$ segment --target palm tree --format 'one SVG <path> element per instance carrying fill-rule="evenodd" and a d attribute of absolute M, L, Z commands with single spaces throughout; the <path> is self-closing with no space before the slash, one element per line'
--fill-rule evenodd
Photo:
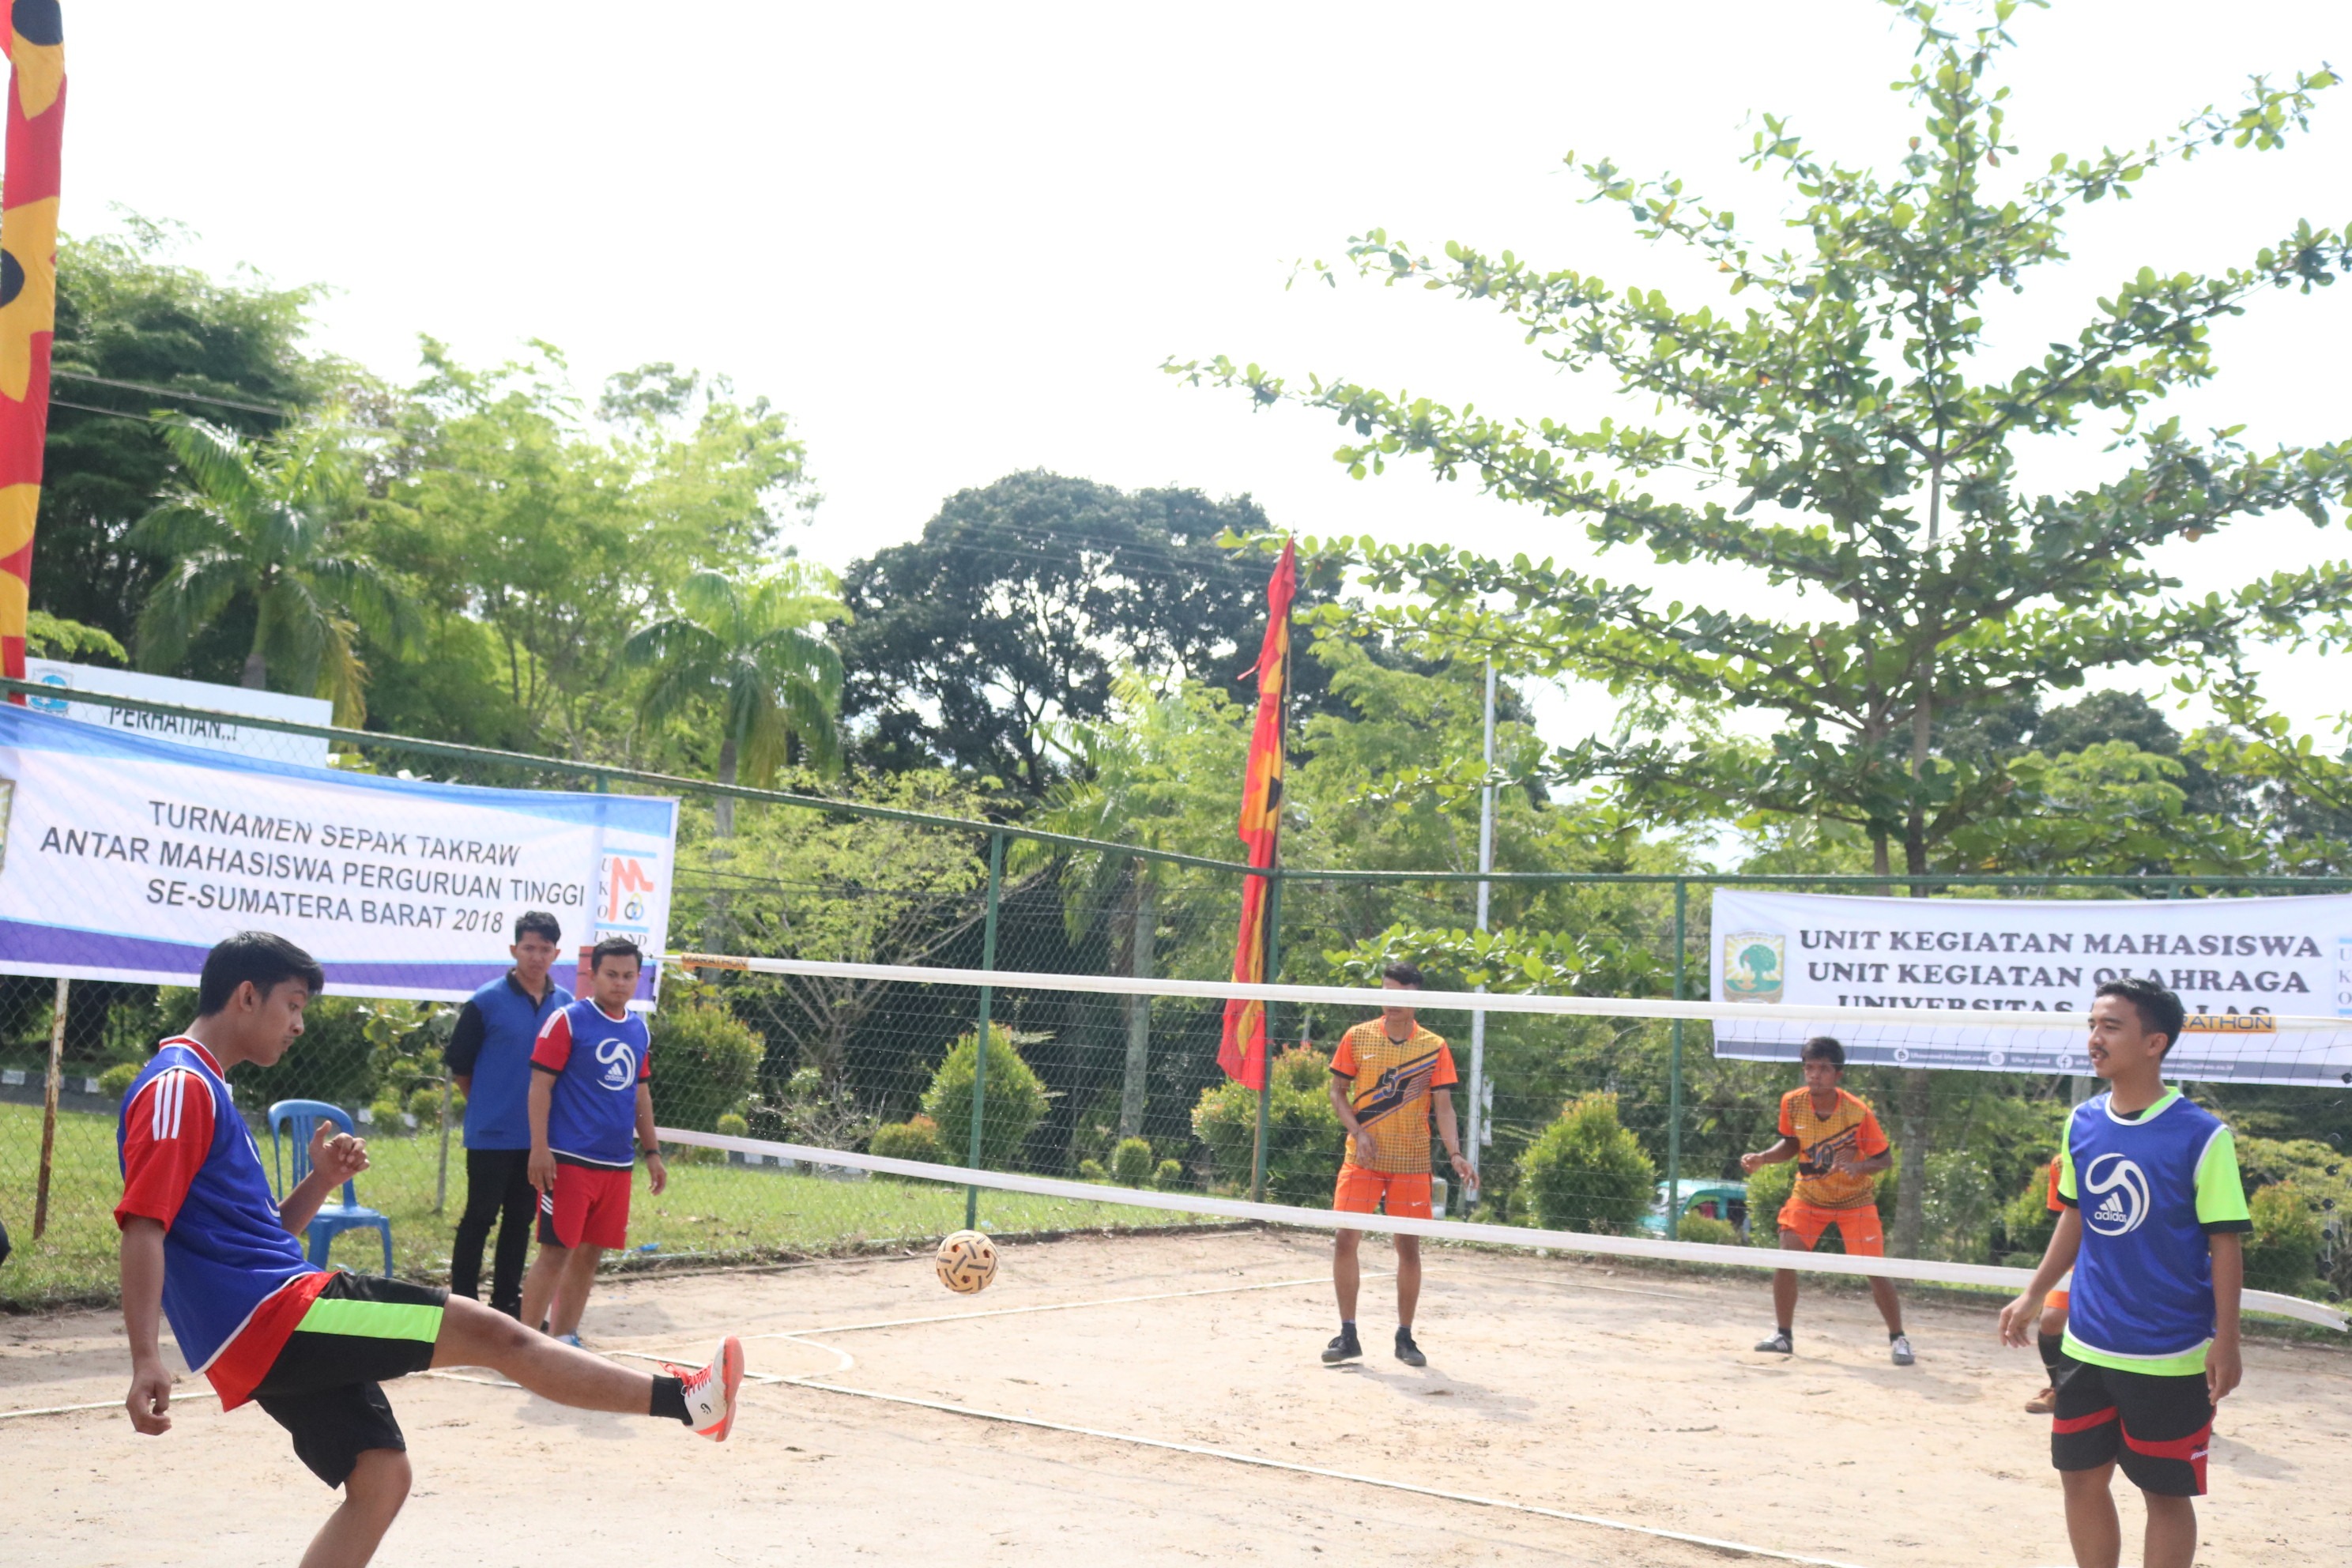
<path fill-rule="evenodd" d="M 299 426 L 266 444 L 249 445 L 233 431 L 195 418 L 173 418 L 162 430 L 184 479 L 130 533 L 131 545 L 170 558 L 171 565 L 154 584 L 140 619 L 140 664 L 159 673 L 179 665 L 193 639 L 237 600 L 251 601 L 256 626 L 241 675 L 244 687 L 265 689 L 270 683 L 333 699 L 337 722 L 355 726 L 363 721 L 366 670 L 353 646 L 361 630 L 404 658 L 422 642 L 421 616 L 415 605 L 373 561 L 343 551 L 342 527 L 362 493 L 338 431 L 323 426 Z"/>
<path fill-rule="evenodd" d="M 789 560 L 766 572 L 739 579 L 709 568 L 689 575 L 677 595 L 679 613 L 640 628 L 624 647 L 627 663 L 656 671 L 639 704 L 643 721 L 656 722 L 705 702 L 716 705 L 721 719 L 719 782 L 768 786 L 797 741 L 807 762 L 828 773 L 840 764 L 837 721 L 844 674 L 840 656 L 826 637 L 825 625 L 847 616 L 830 573 L 806 563 Z M 713 806 L 716 837 L 732 837 L 734 800 L 722 794 Z"/>

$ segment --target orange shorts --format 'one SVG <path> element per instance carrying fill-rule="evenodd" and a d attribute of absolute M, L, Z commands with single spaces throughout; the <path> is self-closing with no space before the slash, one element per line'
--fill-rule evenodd
<path fill-rule="evenodd" d="M 1343 1163 L 1335 1186 L 1334 1209 L 1342 1212 L 1368 1213 L 1381 1212 L 1391 1217 L 1432 1217 L 1432 1189 L 1430 1173 L 1384 1173 L 1368 1170 L 1349 1162 Z"/>
<path fill-rule="evenodd" d="M 2045 1299 L 2044 1310 L 2069 1311 L 2072 1272 L 2070 1268 L 2061 1279 L 2056 1287 L 2050 1290 Z"/>
<path fill-rule="evenodd" d="M 1782 1231 L 1793 1231 L 1801 1237 L 1804 1250 L 1812 1251 L 1830 1225 L 1837 1226 L 1847 1255 L 1885 1257 L 1881 1218 L 1874 1204 L 1833 1209 L 1807 1205 L 1790 1199 L 1779 1213 L 1778 1225 Z"/>

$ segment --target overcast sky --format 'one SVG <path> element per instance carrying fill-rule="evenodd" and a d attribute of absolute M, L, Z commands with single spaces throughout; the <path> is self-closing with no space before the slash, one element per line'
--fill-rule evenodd
<path fill-rule="evenodd" d="M 918 531 L 946 494 L 1032 466 L 1131 487 L 1170 483 L 1256 496 L 1281 526 L 1591 559 L 1580 531 L 1404 468 L 1357 483 L 1328 459 L 1340 434 L 1322 417 L 1179 385 L 1160 363 L 1223 352 L 1297 375 L 1340 374 L 1499 413 L 1593 418 L 1613 406 L 1605 383 L 1553 373 L 1490 312 L 1414 291 L 1284 286 L 1298 258 L 1329 258 L 1373 224 L 1433 248 L 1454 237 L 1705 301 L 1706 279 L 1629 237 L 1618 210 L 1586 205 L 1564 154 L 1607 155 L 1632 173 L 1674 172 L 1769 239 L 1788 192 L 1739 168 L 1757 111 L 1776 112 L 1839 159 L 1892 162 L 1913 127 L 1890 83 L 1908 67 L 1912 38 L 1867 0 L 1486 5 L 887 6 L 414 0 L 402 5 L 68 0 L 65 226 L 88 235 L 124 208 L 194 228 L 190 260 L 331 286 L 320 344 L 406 380 L 421 331 L 488 362 L 536 336 L 563 346 L 585 388 L 614 370 L 659 359 L 725 374 L 793 414 L 826 499 L 801 545 L 835 565 Z M 2352 64 L 2352 5 L 2284 0 L 2219 10 L 2170 0 L 2074 0 L 2020 16 L 2007 71 L 2017 170 L 2149 138 L 2205 104 L 2234 102 L 2249 74 Z M 2242 261 L 2300 218 L 2341 225 L 2352 161 L 2352 89 L 2336 89 L 2289 152 L 2220 155 L 2149 178 L 2139 199 L 2078 213 L 2070 261 L 1992 316 L 1996 351 L 2031 359 L 2137 268 L 2211 269 Z M 2252 443 L 2305 443 L 2351 437 L 2352 289 L 2269 298 L 2218 331 L 2223 375 L 2175 405 L 2189 427 L 2244 423 Z M 2179 562 L 2198 590 L 2347 552 L 2352 540 L 2284 517 L 2242 526 Z M 1755 602 L 1741 577 L 1616 553 L 1603 570 L 1704 603 Z M 2273 698 L 2306 724 L 2347 704 L 2310 656 L 2264 661 Z M 1608 720 L 1606 701 L 1571 690 L 1543 703 L 1546 731 L 1563 742 Z M 2105 472 L 2095 436 L 2033 458 L 2053 482 L 2086 482 Z"/>

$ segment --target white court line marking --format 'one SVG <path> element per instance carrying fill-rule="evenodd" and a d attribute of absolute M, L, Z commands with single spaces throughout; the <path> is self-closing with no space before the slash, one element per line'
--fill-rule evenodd
<path fill-rule="evenodd" d="M 1090 1437 L 1162 1451 L 1182 1453 L 1255 1467 L 1386 1489 L 1425 1497 L 1517 1512 L 1704 1547 L 1710 1550 L 1821 1568 L 1855 1568 L 1854 1564 L 1622 1521 L 1302 1464 L 1244 1452 L 1061 1423 L 951 1403 L 850 1387 L 808 1376 L 776 1379 L 783 1384 L 983 1420 Z M 848 1371 L 856 1362 L 846 1352 L 797 1336 L 781 1336 L 834 1353 L 845 1363 L 836 1371 Z"/>
<path fill-rule="evenodd" d="M 818 1326 L 798 1331 L 781 1331 L 746 1336 L 751 1339 L 794 1339 L 805 1334 L 833 1333 L 978 1320 L 1029 1313 L 1054 1311 L 1329 1284 L 1329 1275 L 1319 1275 L 1313 1278 L 1211 1288 L 1201 1289 L 1078 1300 L 836 1325 Z M 1368 1270 L 1361 1277 L 1367 1279 L 1391 1278 L 1393 1271 Z"/>

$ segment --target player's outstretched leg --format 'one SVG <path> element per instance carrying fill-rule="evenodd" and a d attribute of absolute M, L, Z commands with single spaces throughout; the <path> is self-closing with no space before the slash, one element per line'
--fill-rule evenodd
<path fill-rule="evenodd" d="M 467 1298 L 452 1298 L 444 1312 L 433 1358 L 434 1367 L 489 1366 L 536 1394 L 572 1407 L 623 1414 L 668 1416 L 721 1441 L 730 1432 L 743 1368 L 741 1348 L 735 1336 L 725 1337 L 710 1363 L 691 1372 L 673 1368 L 674 1375 L 648 1374 L 560 1342 Z"/>

